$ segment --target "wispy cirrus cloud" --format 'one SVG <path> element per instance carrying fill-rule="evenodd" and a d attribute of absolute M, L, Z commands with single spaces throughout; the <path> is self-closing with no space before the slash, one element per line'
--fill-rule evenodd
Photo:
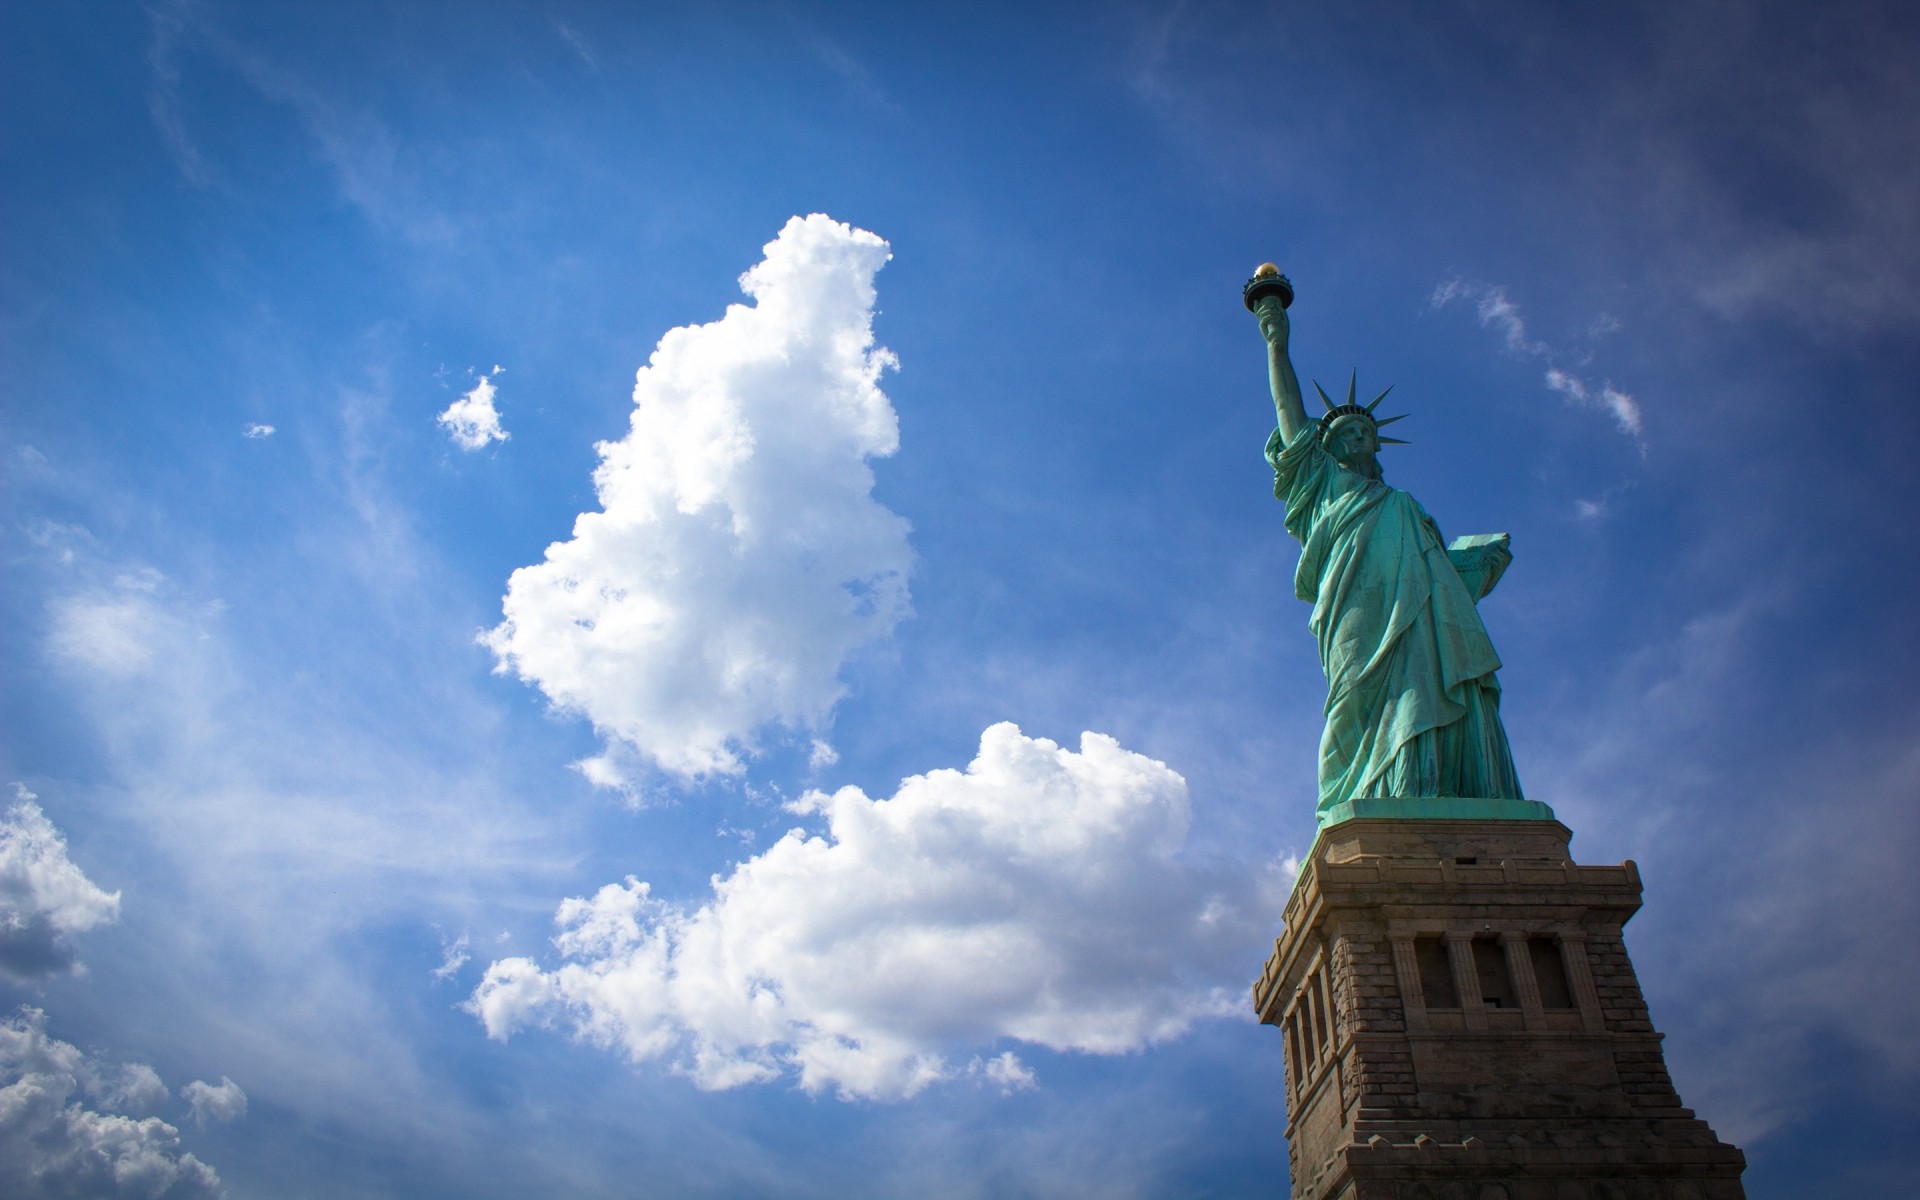
<path fill-rule="evenodd" d="M 200 5 L 175 0 L 150 6 L 148 110 L 155 127 L 181 175 L 199 187 L 220 183 L 222 171 L 202 153 L 189 128 L 182 97 L 188 83 L 182 64 L 193 53 L 205 53 L 239 73 L 263 99 L 285 107 L 298 122 L 314 155 L 330 170 L 341 195 L 376 225 L 418 245 L 449 245 L 458 239 L 461 223 L 423 198 L 412 156 L 390 126 L 371 108 L 357 99 L 334 95 L 222 28 L 216 15 Z"/>
<path fill-rule="evenodd" d="M 473 615 L 415 611 L 407 597 L 446 591 L 419 587 L 420 572 L 435 570 L 432 548 L 402 539 L 392 548 L 416 574 L 373 573 L 391 592 L 344 622 L 321 583 L 351 576 L 350 557 L 363 552 L 371 483 L 333 512 L 317 502 L 302 553 L 326 560 L 294 588 L 299 608 L 262 641 L 250 640 L 229 609 L 154 571 L 113 563 L 82 530 L 49 528 L 35 545 L 49 595 L 41 649 L 96 741 L 91 809 L 109 814 L 90 840 L 146 911 L 138 938 L 119 937 L 112 962 L 91 962 L 94 980 L 136 997 L 139 1020 L 165 1022 L 170 1052 L 217 1059 L 239 1081 L 266 1080 L 264 1101 L 365 1128 L 378 1138 L 404 1126 L 414 1138 L 446 1135 L 422 1100 L 418 1065 L 381 1004 L 364 960 L 338 952 L 371 922 L 428 923 L 459 918 L 482 890 L 495 894 L 514 877 L 551 871 L 568 856 L 536 846 L 565 826 L 548 805 L 537 819 L 519 809 L 520 797 L 489 777 L 500 761 L 467 738 L 490 728 L 497 715 L 471 695 L 435 685 L 423 714 L 383 672 L 432 645 L 447 659 L 438 669 L 400 668 L 410 679 L 455 677 L 472 668 L 470 648 L 458 634 Z M 209 1121 L 236 1109 L 237 1097 L 216 1074 L 183 1097 Z M 223 580 L 241 611 L 261 611 L 256 561 Z M 441 759 L 425 746 L 460 729 L 460 752 Z M 368 697 L 390 692 L 404 697 L 371 710 Z"/>
<path fill-rule="evenodd" d="M 1549 343 L 1531 336 L 1517 303 L 1512 300 L 1504 286 L 1478 283 L 1457 277 L 1439 283 L 1428 300 L 1435 311 L 1458 302 L 1472 305 L 1480 325 L 1498 334 L 1504 350 L 1515 357 L 1542 360 L 1545 364 L 1544 383 L 1570 403 L 1608 413 L 1621 433 L 1631 439 L 1644 455 L 1647 449 L 1643 419 L 1637 399 L 1606 381 L 1597 384 L 1559 365 L 1567 357 Z M 1603 315 L 1593 326 L 1596 335 L 1617 327 L 1617 321 Z"/>
<path fill-rule="evenodd" d="M 150 117 L 176 168 L 189 183 L 198 187 L 207 187 L 215 181 L 214 172 L 187 131 L 180 103 L 181 73 L 179 57 L 181 43 L 189 29 L 184 11 L 177 6 L 158 6 L 149 10 L 152 29 L 147 55 L 150 76 L 146 99 Z"/>
<path fill-rule="evenodd" d="M 443 945 L 443 955 L 441 964 L 430 972 L 433 979 L 437 982 L 452 978 L 470 961 L 470 933 L 463 931 L 458 937 Z"/>
<path fill-rule="evenodd" d="M 580 61 L 590 75 L 598 75 L 600 70 L 599 59 L 590 41 L 573 26 L 557 17 L 551 17 L 550 22 L 555 33 Z"/>

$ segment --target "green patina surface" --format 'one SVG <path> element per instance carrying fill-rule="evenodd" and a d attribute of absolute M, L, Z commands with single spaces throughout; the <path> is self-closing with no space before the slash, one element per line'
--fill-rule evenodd
<path fill-rule="evenodd" d="M 1250 301 L 1269 346 L 1270 379 L 1279 424 L 1266 446 L 1288 532 L 1302 545 L 1294 591 L 1313 607 L 1309 619 L 1329 687 L 1318 764 L 1317 820 L 1321 828 L 1357 816 L 1385 815 L 1432 818 L 1553 819 L 1548 806 L 1524 800 L 1499 712 L 1498 659 L 1475 605 L 1496 585 L 1511 558 L 1506 534 L 1474 535 L 1447 544 L 1434 521 L 1411 495 L 1383 483 L 1378 460 L 1379 426 L 1397 418 L 1378 419 L 1349 392 L 1345 404 L 1335 405 L 1321 392 L 1327 416 L 1309 419 L 1287 348 L 1291 329 L 1283 301 L 1270 295 Z"/>
<path fill-rule="evenodd" d="M 1409 798 L 1360 798 L 1338 802 L 1325 811 L 1321 825 L 1327 828 L 1353 818 L 1408 818 L 1466 820 L 1556 820 L 1551 807 L 1540 802 L 1521 799 L 1462 797 L 1413 797 Z"/>

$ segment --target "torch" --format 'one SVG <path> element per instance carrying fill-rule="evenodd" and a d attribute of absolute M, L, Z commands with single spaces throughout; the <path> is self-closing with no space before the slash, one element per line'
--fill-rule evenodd
<path fill-rule="evenodd" d="M 1263 262 L 1243 287 L 1243 301 L 1249 312 L 1256 312 L 1259 301 L 1268 295 L 1277 296 L 1283 309 L 1290 307 L 1295 295 L 1289 280 L 1281 274 L 1276 264 Z"/>

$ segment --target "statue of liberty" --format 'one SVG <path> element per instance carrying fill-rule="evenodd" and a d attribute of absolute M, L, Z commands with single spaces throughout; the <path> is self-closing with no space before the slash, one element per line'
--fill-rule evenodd
<path fill-rule="evenodd" d="M 1242 293 L 1268 344 L 1271 388 L 1279 422 L 1265 449 L 1275 473 L 1274 496 L 1285 503 L 1285 528 L 1303 547 L 1294 580 L 1297 597 L 1313 605 L 1309 620 L 1329 687 L 1319 752 L 1317 817 L 1322 827 L 1367 809 L 1357 801 L 1456 798 L 1514 802 L 1524 800 L 1499 712 L 1498 659 L 1475 606 L 1492 588 L 1510 560 L 1506 534 L 1461 538 L 1449 549 L 1433 519 L 1411 495 L 1384 484 L 1377 457 L 1381 444 L 1399 442 L 1378 432 L 1400 417 L 1376 418 L 1373 413 L 1386 393 L 1361 406 L 1350 381 L 1346 402 L 1336 405 L 1316 383 L 1326 415 L 1309 418 L 1288 352 L 1291 287 L 1273 264 L 1264 264 Z M 1423 815 L 1537 815 L 1550 809 L 1530 804 L 1464 806 L 1442 802 L 1412 806 Z"/>

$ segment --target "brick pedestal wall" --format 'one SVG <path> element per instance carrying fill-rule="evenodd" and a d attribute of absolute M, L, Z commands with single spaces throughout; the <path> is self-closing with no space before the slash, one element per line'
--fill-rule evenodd
<path fill-rule="evenodd" d="M 1679 1102 L 1620 932 L 1641 902 L 1636 866 L 1577 866 L 1568 855 L 1569 831 L 1555 821 L 1390 820 L 1361 818 L 1324 830 L 1288 901 L 1282 932 L 1254 990 L 1255 1011 L 1285 1037 L 1289 1162 L 1293 1200 L 1741 1200 L 1744 1157 Z"/>

